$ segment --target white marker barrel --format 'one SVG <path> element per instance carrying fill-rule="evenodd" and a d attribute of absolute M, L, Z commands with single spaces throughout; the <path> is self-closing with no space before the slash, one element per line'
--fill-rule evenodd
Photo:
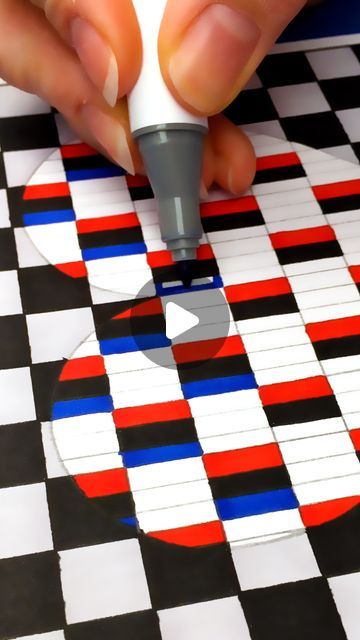
<path fill-rule="evenodd" d="M 132 0 L 137 15 L 142 35 L 143 49 L 143 59 L 141 72 L 136 85 L 128 97 L 131 131 L 136 136 L 140 130 L 161 125 L 191 125 L 207 127 L 207 119 L 195 116 L 179 105 L 165 84 L 160 67 L 158 49 L 158 36 L 167 1 L 168 0 Z"/>

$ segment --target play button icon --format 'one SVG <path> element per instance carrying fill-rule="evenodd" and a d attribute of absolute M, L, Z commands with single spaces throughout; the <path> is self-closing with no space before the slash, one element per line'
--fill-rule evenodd
<path fill-rule="evenodd" d="M 212 278 L 203 278 L 188 290 L 177 293 L 171 286 L 168 294 L 165 289 L 160 296 L 154 296 L 154 283 L 151 279 L 138 293 L 130 315 L 130 325 L 126 327 L 127 322 L 124 318 L 124 332 L 130 331 L 130 336 L 124 341 L 130 351 L 141 351 L 143 355 L 155 365 L 173 370 L 178 365 L 188 368 L 197 368 L 201 360 L 201 365 L 217 356 L 229 334 L 230 326 L 230 308 L 221 290 L 213 285 Z"/>
<path fill-rule="evenodd" d="M 168 302 L 165 309 L 166 329 L 166 335 L 168 339 L 172 340 L 192 329 L 199 324 L 200 320 L 198 316 L 193 313 L 188 311 L 177 304 L 173 302 Z"/>

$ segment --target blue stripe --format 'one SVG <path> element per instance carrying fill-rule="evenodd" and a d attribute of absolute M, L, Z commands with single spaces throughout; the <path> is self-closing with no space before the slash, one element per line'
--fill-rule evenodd
<path fill-rule="evenodd" d="M 123 523 L 129 526 L 136 527 L 138 527 L 138 522 L 136 517 L 129 517 L 125 518 L 120 518 L 118 522 Z"/>
<path fill-rule="evenodd" d="M 257 385 L 254 374 L 246 374 L 244 375 L 232 376 L 220 378 L 216 378 L 186 383 L 182 385 L 182 389 L 185 399 L 190 399 L 196 397 L 220 394 L 237 391 L 252 389 L 256 389 Z"/>
<path fill-rule="evenodd" d="M 192 292 L 210 290 L 224 287 L 223 286 L 223 282 L 220 276 L 209 277 L 208 279 L 212 281 L 207 284 L 196 284 L 196 280 L 191 286 L 190 291 Z M 170 287 L 164 287 L 162 283 L 159 283 L 155 285 L 157 295 L 160 296 L 174 295 L 178 294 L 189 293 L 189 289 L 181 285 Z"/>
<path fill-rule="evenodd" d="M 145 243 L 131 243 L 129 244 L 117 245 L 111 246 L 97 247 L 85 249 L 82 250 L 82 255 L 84 260 L 88 261 L 101 259 L 114 257 L 118 257 L 130 255 L 142 254 L 146 253 L 146 247 Z"/>
<path fill-rule="evenodd" d="M 109 166 L 90 169 L 74 170 L 66 171 L 66 177 L 69 182 L 104 178 L 112 177 L 121 176 L 125 175 L 125 170 L 118 166 L 113 165 L 109 165 Z"/>
<path fill-rule="evenodd" d="M 52 410 L 52 419 L 54 420 L 90 414 L 112 412 L 114 408 L 111 396 L 99 396 L 95 397 L 84 398 L 75 400 L 61 401 L 54 403 Z"/>
<path fill-rule="evenodd" d="M 28 213 L 23 214 L 23 221 L 25 226 L 30 226 L 51 224 L 72 221 L 76 220 L 75 213 L 72 209 L 66 209 L 62 210 L 58 210 L 42 212 Z"/>
<path fill-rule="evenodd" d="M 215 500 L 215 502 L 219 515 L 222 520 L 228 520 L 267 513 L 293 509 L 299 506 L 298 501 L 292 489 L 284 489 L 230 498 Z"/>
<path fill-rule="evenodd" d="M 147 334 L 145 335 L 137 335 L 136 338 L 132 336 L 127 337 L 102 340 L 100 342 L 101 355 L 105 355 L 120 354 L 151 349 L 167 347 L 171 345 L 171 341 L 167 338 L 165 334 Z"/>
<path fill-rule="evenodd" d="M 201 456 L 203 452 L 199 443 L 196 442 L 186 444 L 165 446 L 126 452 L 121 453 L 125 467 L 130 468 L 146 465 L 171 461 L 195 457 Z"/>

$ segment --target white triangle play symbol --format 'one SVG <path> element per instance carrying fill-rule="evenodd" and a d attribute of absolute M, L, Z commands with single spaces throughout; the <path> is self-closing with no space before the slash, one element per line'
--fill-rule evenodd
<path fill-rule="evenodd" d="M 171 302 L 166 304 L 165 314 L 166 324 L 166 335 L 169 340 L 174 339 L 198 325 L 200 321 L 198 317 L 175 303 Z"/>

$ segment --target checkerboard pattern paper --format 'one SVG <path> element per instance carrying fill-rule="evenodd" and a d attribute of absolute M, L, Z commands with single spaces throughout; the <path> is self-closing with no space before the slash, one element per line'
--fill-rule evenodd
<path fill-rule="evenodd" d="M 258 170 L 251 193 L 236 200 L 217 200 L 201 205 L 206 239 L 199 252 L 200 277 L 211 278 L 213 288 L 219 288 L 230 306 L 231 318 L 226 338 L 216 320 L 216 309 L 212 309 L 212 333 L 187 344 L 186 335 L 172 342 L 165 336 L 165 310 L 170 298 L 164 282 L 153 274 L 158 295 L 141 304 L 134 300 L 128 311 L 118 314 L 77 350 L 62 372 L 53 407 L 54 433 L 62 459 L 86 495 L 109 506 L 116 518 L 128 523 L 136 522 L 145 533 L 162 540 L 193 546 L 226 541 L 234 543 L 281 535 L 331 520 L 360 502 L 360 471 L 357 430 L 346 426 L 346 418 L 357 410 L 356 396 L 360 384 L 347 361 L 346 339 L 350 338 L 350 354 L 359 354 L 358 315 L 347 317 L 347 302 L 352 302 L 352 313 L 359 309 L 360 299 L 357 287 L 358 257 L 341 242 L 360 231 L 356 216 L 360 201 L 360 167 L 311 149 L 261 136 L 251 138 L 258 156 Z M 169 289 L 193 309 L 201 305 L 201 280 L 194 279 L 192 293 L 175 284 Z M 147 263 L 169 265 L 171 258 L 164 245 L 155 255 L 148 247 Z M 338 364 L 331 331 L 337 332 L 345 358 Z M 143 354 L 161 352 L 168 368 L 157 366 Z M 220 338 L 224 342 L 210 362 L 207 353 Z M 321 364 L 322 359 L 338 373 L 325 377 Z M 168 280 L 176 277 L 172 270 L 159 275 Z M 241 230 L 243 238 L 233 239 L 233 233 Z M 93 194 L 97 179 L 88 184 Z M 138 270 L 133 262 L 137 286 Z M 132 271 L 125 276 L 131 282 Z"/>
<path fill-rule="evenodd" d="M 230 640 L 241 637 L 253 640 L 314 637 L 355 640 L 359 634 L 357 599 L 360 568 L 360 512 L 357 506 L 336 519 L 289 538 L 281 538 L 271 543 L 230 549 L 226 543 L 190 549 L 135 534 L 131 527 L 117 525 L 79 492 L 57 457 L 49 422 L 53 388 L 67 359 L 87 336 L 127 306 L 117 295 L 88 285 L 86 278 L 71 278 L 49 265 L 29 241 L 23 227 L 23 187 L 39 164 L 56 149 L 73 141 L 62 119 L 41 101 L 1 84 L 0 89 L 0 270 L 1 344 L 0 403 L 0 506 L 5 522 L 0 535 L 0 636 L 5 639 L 75 640 L 122 637 L 149 640 L 187 640 L 192 636 L 211 640 L 220 635 Z M 340 74 L 335 65 L 323 63 L 336 77 L 322 79 L 309 53 L 296 58 L 316 76 L 278 78 L 286 63 L 284 55 L 270 56 L 268 77 L 260 70 L 252 86 L 229 111 L 235 121 L 244 123 L 257 133 L 292 139 L 316 148 L 329 150 L 339 157 L 355 161 L 359 154 L 359 131 L 356 120 L 358 71 L 359 46 L 335 50 L 343 58 Z M 330 211 L 334 195 L 329 191 L 316 199 L 322 210 L 309 211 L 309 216 L 325 216 L 336 234 L 336 240 L 319 236 L 317 245 L 339 243 L 339 255 L 317 256 L 329 270 L 351 274 L 351 282 L 337 282 L 339 317 L 332 316 L 328 293 L 315 294 L 303 289 L 302 273 L 290 271 L 295 265 L 282 259 L 298 245 L 278 246 L 274 252 L 282 252 L 281 267 L 287 270 L 298 299 L 312 345 L 298 344 L 309 359 L 308 377 L 312 376 L 311 364 L 319 360 L 333 391 L 354 443 L 358 427 L 353 371 L 358 369 L 356 345 L 358 305 L 356 296 L 357 258 L 355 207 L 350 204 L 353 193 L 342 194 L 350 208 Z M 324 98 L 310 98 L 306 86 L 304 114 L 294 115 L 294 105 L 286 106 L 285 94 L 273 100 L 269 89 L 301 83 L 319 85 Z M 283 233 L 275 219 L 267 222 L 270 233 Z M 242 317 L 242 334 L 246 343 L 247 327 L 255 320 Z M 253 369 L 258 352 L 247 347 Z M 291 200 L 293 215 L 297 218 L 294 189 Z M 261 267 L 272 278 L 271 264 Z M 243 297 L 233 303 L 245 309 Z M 293 58 L 288 62 L 290 70 L 296 66 Z M 271 384 L 264 376 L 260 384 Z M 259 362 L 258 371 L 267 369 Z M 319 293 L 319 274 L 315 285 Z M 141 186 L 136 197 L 142 198 Z"/>

